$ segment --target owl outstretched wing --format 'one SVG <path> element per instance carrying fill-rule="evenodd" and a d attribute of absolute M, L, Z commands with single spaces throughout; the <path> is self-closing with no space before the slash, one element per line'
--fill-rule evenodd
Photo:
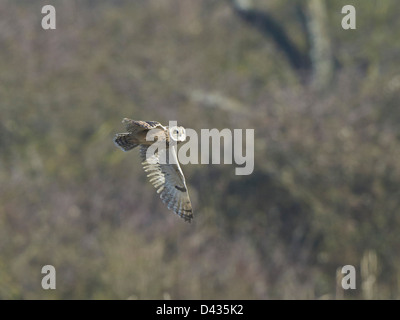
<path fill-rule="evenodd" d="M 177 159 L 176 147 L 171 145 L 169 149 L 158 149 L 158 151 L 148 157 L 146 156 L 148 147 L 143 145 L 142 144 L 140 152 L 143 161 L 142 164 L 144 169 L 148 174 L 150 181 L 157 190 L 163 202 L 167 205 L 168 209 L 172 210 L 187 222 L 191 222 L 193 215 L 192 207 L 187 188 L 184 176 Z M 167 160 L 164 162 L 159 159 Z"/>
<path fill-rule="evenodd" d="M 114 137 L 114 141 L 115 145 L 122 149 L 124 151 L 128 151 L 132 149 L 145 142 L 144 140 L 146 136 L 146 132 L 152 129 L 156 129 L 157 128 L 164 131 L 167 129 L 156 121 L 140 121 L 132 120 L 127 118 L 123 118 L 122 122 L 125 126 L 128 132 L 124 133 L 119 133 Z"/>
<path fill-rule="evenodd" d="M 154 129 L 158 127 L 162 129 L 166 128 L 159 123 L 160 122 L 154 121 L 149 121 L 133 120 L 126 118 L 125 117 L 122 121 L 126 128 L 130 133 L 137 133 L 141 131 Z"/>

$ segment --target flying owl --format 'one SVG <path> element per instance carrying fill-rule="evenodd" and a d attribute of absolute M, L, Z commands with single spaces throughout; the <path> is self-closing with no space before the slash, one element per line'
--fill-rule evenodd
<path fill-rule="evenodd" d="M 147 172 L 150 181 L 157 190 L 163 202 L 173 211 L 187 222 L 191 222 L 193 216 L 192 207 L 187 188 L 184 175 L 177 159 L 177 150 L 171 139 L 178 143 L 183 141 L 187 138 L 184 127 L 172 127 L 164 126 L 156 121 L 137 121 L 125 118 L 121 121 L 126 127 L 127 133 L 120 133 L 115 135 L 114 143 L 124 151 L 128 151 L 140 145 L 140 155 L 143 161 L 142 164 L 145 172 Z M 159 148 L 154 154 L 147 156 L 148 148 L 156 141 L 165 141 L 166 149 Z M 167 161 L 159 161 L 164 158 Z M 170 161 L 170 157 L 175 158 Z"/>

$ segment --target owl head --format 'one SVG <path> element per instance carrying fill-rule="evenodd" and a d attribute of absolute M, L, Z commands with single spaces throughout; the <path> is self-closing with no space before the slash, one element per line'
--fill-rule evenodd
<path fill-rule="evenodd" d="M 180 126 L 174 126 L 169 128 L 169 131 L 171 139 L 175 140 L 173 141 L 181 142 L 185 141 L 186 137 L 186 132 L 184 127 Z"/>

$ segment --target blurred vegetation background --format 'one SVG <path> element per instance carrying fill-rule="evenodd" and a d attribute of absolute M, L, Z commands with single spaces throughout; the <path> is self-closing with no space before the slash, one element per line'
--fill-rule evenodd
<path fill-rule="evenodd" d="M 400 108 L 400 26 L 398 1 L 310 0 L 197 1 L 177 0 L 52 1 L 0 0 L 0 299 L 400 299 Z M 137 152 L 123 153 L 112 142 L 115 133 L 123 131 L 121 120 L 125 117 L 163 122 L 176 119 L 179 125 L 198 130 L 205 128 L 255 129 L 255 170 L 250 176 L 235 176 L 234 165 L 183 165 L 195 212 L 195 223 L 186 224 L 164 206 L 146 179 Z M 357 289 L 344 291 L 340 287 L 341 266 L 353 264 L 357 271 Z M 357 9 L 357 29 L 344 31 L 341 26 L 341 8 L 349 3 Z M 57 15 L 57 30 L 41 29 L 41 7 L 47 4 L 55 5 Z M 43 290 L 41 268 L 48 264 L 55 266 L 57 273 L 57 290 Z"/>

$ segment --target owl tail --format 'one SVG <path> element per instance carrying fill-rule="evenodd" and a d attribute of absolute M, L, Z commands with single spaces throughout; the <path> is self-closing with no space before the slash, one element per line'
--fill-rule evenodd
<path fill-rule="evenodd" d="M 114 139 L 114 143 L 124 151 L 128 151 L 134 148 L 139 145 L 136 140 L 137 139 L 134 139 L 130 133 L 120 133 L 119 135 L 118 133 Z"/>

